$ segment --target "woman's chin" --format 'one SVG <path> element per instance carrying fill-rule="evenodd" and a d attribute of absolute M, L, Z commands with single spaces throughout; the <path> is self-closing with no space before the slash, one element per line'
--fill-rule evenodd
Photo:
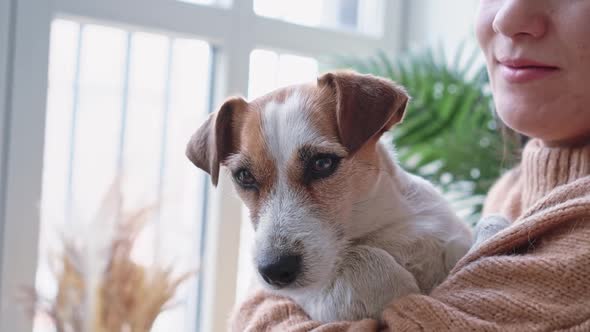
<path fill-rule="evenodd" d="M 527 136 L 534 136 L 538 130 L 538 124 L 536 120 L 537 114 L 535 114 L 534 110 L 520 107 L 514 107 L 515 103 L 510 103 L 511 108 L 506 105 L 497 105 L 497 109 L 498 115 L 503 123 L 514 131 Z"/>

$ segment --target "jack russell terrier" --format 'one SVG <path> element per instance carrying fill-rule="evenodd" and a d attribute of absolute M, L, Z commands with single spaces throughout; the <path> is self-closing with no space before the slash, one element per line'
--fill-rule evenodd
<path fill-rule="evenodd" d="M 429 293 L 432 288 L 443 281 L 453 266 L 469 250 L 472 243 L 471 231 L 453 212 L 446 201 L 428 181 L 406 172 L 395 162 L 395 157 L 380 140 L 381 135 L 402 120 L 409 98 L 403 88 L 386 79 L 344 71 L 326 73 L 313 83 L 291 86 L 277 90 L 250 102 L 238 97 L 228 99 L 193 135 L 187 147 L 187 157 L 199 168 L 209 173 L 213 184 L 217 184 L 220 165 L 227 167 L 231 173 L 237 191 L 248 208 L 255 231 L 254 262 L 260 283 L 269 291 L 292 298 L 315 320 L 324 322 L 379 317 L 386 304 L 395 298 L 412 293 Z"/>

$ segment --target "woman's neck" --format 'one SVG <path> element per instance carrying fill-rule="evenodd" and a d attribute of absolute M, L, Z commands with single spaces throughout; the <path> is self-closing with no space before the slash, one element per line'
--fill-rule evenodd
<path fill-rule="evenodd" d="M 548 146 L 540 140 L 534 139 L 528 142 L 523 152 L 522 167 L 523 186 L 522 207 L 525 209 L 557 187 L 574 181 L 582 177 L 590 175 L 590 144 L 575 146 L 570 145 L 564 146 Z"/>
<path fill-rule="evenodd" d="M 572 148 L 579 147 L 587 145 L 590 145 L 590 133 L 587 133 L 570 138 L 561 139 L 557 140 L 541 140 L 541 141 L 545 147 L 554 148 Z"/>

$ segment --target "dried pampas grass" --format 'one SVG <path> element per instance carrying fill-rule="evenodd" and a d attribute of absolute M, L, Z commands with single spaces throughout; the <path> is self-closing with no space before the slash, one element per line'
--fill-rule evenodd
<path fill-rule="evenodd" d="M 57 293 L 54 299 L 49 299 L 38 293 L 34 287 L 28 289 L 25 294 L 27 308 L 32 315 L 42 314 L 48 317 L 53 323 L 57 332 L 142 332 L 150 330 L 159 314 L 168 308 L 179 286 L 191 276 L 193 272 L 176 275 L 171 267 L 161 267 L 155 263 L 151 266 L 144 266 L 132 261 L 131 253 L 137 238 L 149 217 L 155 208 L 151 207 L 141 209 L 131 214 L 124 214 L 121 210 L 122 196 L 117 182 L 111 188 L 102 203 L 96 218 L 86 230 L 84 236 L 77 235 L 63 238 L 62 252 L 52 260 L 52 266 L 57 282 Z"/>

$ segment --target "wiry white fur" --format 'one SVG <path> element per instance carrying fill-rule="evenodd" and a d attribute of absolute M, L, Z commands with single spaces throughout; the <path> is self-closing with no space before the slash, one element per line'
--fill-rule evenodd
<path fill-rule="evenodd" d="M 255 236 L 254 258 L 263 259 L 267 255 L 293 253 L 295 243 L 299 242 L 302 246 L 297 253 L 302 254 L 305 267 L 305 272 L 292 288 L 310 281 L 329 279 L 339 248 L 332 229 L 328 227 L 314 216 L 305 204 L 301 196 L 290 187 L 287 182 L 287 172 L 290 160 L 295 157 L 297 152 L 300 147 L 308 144 L 321 145 L 325 143 L 318 133 L 313 130 L 307 117 L 308 113 L 303 111 L 305 101 L 296 90 L 284 103 L 269 102 L 263 111 L 262 116 L 262 129 L 266 145 L 278 171 L 278 176 L 271 195 L 262 206 Z"/>
<path fill-rule="evenodd" d="M 254 257 L 261 259 L 268 255 L 287 254 L 301 254 L 305 268 L 305 272 L 290 288 L 309 287 L 311 282 L 319 280 L 328 280 L 340 248 L 337 244 L 335 233 L 313 215 L 299 199 L 297 195 L 283 184 L 279 184 L 275 192 L 267 201 L 262 210 L 255 236 L 256 243 Z M 297 242 L 301 243 L 301 247 L 294 247 Z M 289 289 L 283 289 L 285 293 Z"/>
<path fill-rule="evenodd" d="M 283 103 L 269 102 L 266 106 L 262 114 L 262 126 L 264 138 L 270 153 L 277 165 L 279 171 L 284 171 L 286 164 L 296 151 L 300 147 L 305 144 L 315 143 L 321 140 L 320 136 L 311 128 L 308 117 L 309 112 L 301 111 L 305 104 L 305 99 L 298 91 L 294 91 Z"/>
<path fill-rule="evenodd" d="M 314 320 L 325 321 L 359 319 L 368 317 L 379 318 L 383 307 L 394 298 L 411 293 L 427 293 L 444 279 L 452 267 L 467 251 L 471 245 L 471 235 L 467 227 L 457 218 L 441 195 L 427 181 L 403 171 L 395 162 L 395 156 L 380 143 L 376 146 L 379 159 L 374 166 L 380 170 L 372 188 L 355 205 L 344 239 L 315 215 L 304 202 L 303 196 L 288 185 L 287 172 L 289 161 L 301 146 L 307 144 L 318 145 L 326 142 L 312 128 L 307 117 L 309 113 L 302 111 L 304 100 L 297 92 L 282 104 L 269 103 L 262 115 L 262 128 L 267 146 L 278 171 L 278 178 L 269 197 L 262 206 L 255 237 L 255 259 L 293 250 L 297 242 L 302 243 L 304 274 L 292 285 L 273 291 L 289 296 L 302 306 Z"/>

